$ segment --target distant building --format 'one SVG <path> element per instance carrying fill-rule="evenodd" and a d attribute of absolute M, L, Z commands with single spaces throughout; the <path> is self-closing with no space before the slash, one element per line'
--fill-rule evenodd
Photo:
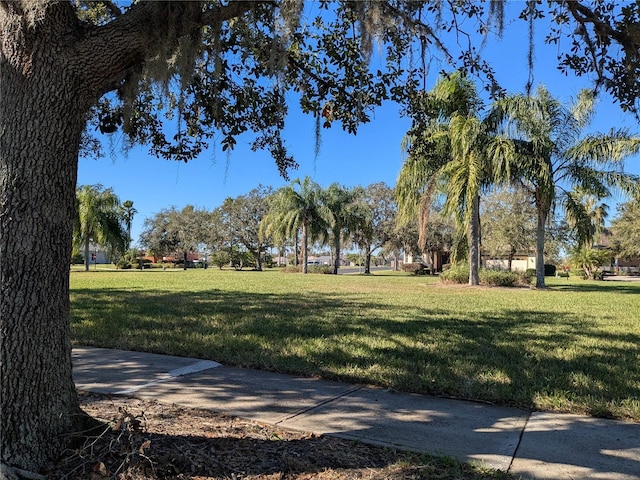
<path fill-rule="evenodd" d="M 529 269 L 536 269 L 536 254 L 533 252 L 517 252 L 512 256 L 511 269 L 513 271 L 519 271 L 523 272 Z M 494 269 L 509 270 L 509 255 L 496 256 L 492 256 L 485 253 L 482 256 L 482 262 L 485 268 Z"/>

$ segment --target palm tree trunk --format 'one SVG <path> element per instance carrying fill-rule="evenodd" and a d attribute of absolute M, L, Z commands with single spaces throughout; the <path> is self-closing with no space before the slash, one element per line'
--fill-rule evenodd
<path fill-rule="evenodd" d="M 90 244 L 89 239 L 87 236 L 84 240 L 84 259 L 85 261 L 84 266 L 85 272 L 88 272 L 90 267 Z"/>
<path fill-rule="evenodd" d="M 469 280 L 469 285 L 479 285 L 479 267 L 480 259 L 479 236 L 480 231 L 479 220 L 479 196 L 475 196 L 472 202 L 471 209 L 471 218 L 469 228 L 469 262 L 470 267 Z"/>
<path fill-rule="evenodd" d="M 339 265 L 340 261 L 341 249 L 339 232 L 338 235 L 334 234 L 335 240 L 335 252 L 334 267 L 333 274 L 338 274 Z"/>
<path fill-rule="evenodd" d="M 307 275 L 308 271 L 308 252 L 307 223 L 303 221 L 302 228 L 301 240 L 302 256 L 302 272 Z"/>
<path fill-rule="evenodd" d="M 544 263 L 544 253 L 545 231 L 547 217 L 547 213 L 543 207 L 537 204 L 536 244 L 536 288 L 545 288 Z"/>

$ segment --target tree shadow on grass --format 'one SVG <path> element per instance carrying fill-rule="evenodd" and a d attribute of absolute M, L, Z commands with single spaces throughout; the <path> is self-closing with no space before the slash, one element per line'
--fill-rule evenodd
<path fill-rule="evenodd" d="M 596 283 L 588 282 L 578 284 L 571 284 L 563 285 L 557 284 L 550 287 L 553 291 L 566 291 L 586 293 L 619 293 L 640 295 L 640 282 L 634 283 L 627 283 L 621 282 L 608 281 Z"/>
<path fill-rule="evenodd" d="M 144 351 L 213 360 L 230 365 L 351 382 L 372 384 L 403 391 L 478 400 L 527 408 L 549 408 L 640 421 L 640 406 L 632 399 L 640 397 L 640 366 L 636 360 L 640 350 L 640 332 L 611 333 L 574 314 L 562 313 L 552 310 L 519 310 L 498 307 L 493 311 L 475 311 L 466 316 L 436 307 L 428 309 L 409 306 L 396 306 L 355 295 L 332 295 L 324 293 L 272 294 L 214 290 L 184 293 L 114 289 L 105 290 L 77 289 L 72 292 L 72 333 L 75 344 Z"/>

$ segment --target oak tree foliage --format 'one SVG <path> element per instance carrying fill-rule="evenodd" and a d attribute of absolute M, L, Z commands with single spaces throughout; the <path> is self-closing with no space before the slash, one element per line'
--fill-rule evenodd
<path fill-rule="evenodd" d="M 617 213 L 611 225 L 612 237 L 612 246 L 614 250 L 619 256 L 629 258 L 640 257 L 640 200 L 635 199 L 617 206 Z"/>
<path fill-rule="evenodd" d="M 271 187 L 259 186 L 253 189 L 249 193 L 232 198 L 226 198 L 221 206 L 217 208 L 215 213 L 218 219 L 219 224 L 212 227 L 219 230 L 227 248 L 240 248 L 250 253 L 255 262 L 256 270 L 262 271 L 262 259 L 272 243 L 270 236 L 261 234 L 260 228 L 262 220 L 267 216 L 269 209 L 269 198 L 273 193 Z"/>

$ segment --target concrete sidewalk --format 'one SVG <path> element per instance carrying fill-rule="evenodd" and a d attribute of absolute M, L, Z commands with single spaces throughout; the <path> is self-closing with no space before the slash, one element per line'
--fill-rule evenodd
<path fill-rule="evenodd" d="M 582 416 L 533 412 L 479 403 L 392 392 L 381 389 L 223 366 L 215 362 L 144 353 L 81 347 L 73 349 L 74 377 L 78 389 L 100 393 L 127 395 L 190 407 L 197 407 L 288 428 L 358 440 L 363 442 L 409 450 L 452 456 L 466 462 L 477 462 L 530 479 L 577 479 L 622 480 L 640 479 L 640 424 L 621 422 Z"/>

